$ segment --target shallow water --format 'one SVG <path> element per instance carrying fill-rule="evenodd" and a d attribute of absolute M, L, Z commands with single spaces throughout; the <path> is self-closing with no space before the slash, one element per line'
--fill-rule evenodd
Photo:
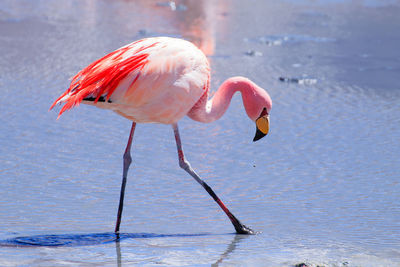
<path fill-rule="evenodd" d="M 0 266 L 122 265 L 207 265 L 288 266 L 304 262 L 311 265 L 344 266 L 400 266 L 400 159 L 400 49 L 400 3 L 396 1 L 245 1 L 178 1 L 174 4 L 160 1 L 5 1 L 0 2 L 0 134 Z M 57 111 L 48 112 L 49 105 L 68 87 L 69 78 L 86 65 L 110 51 L 139 38 L 158 35 L 182 37 L 197 43 L 210 58 L 212 69 L 212 88 L 216 89 L 227 76 L 245 75 L 269 91 L 273 101 L 270 135 L 253 144 L 254 124 L 246 118 L 240 96 L 235 96 L 228 111 L 220 121 L 207 125 L 184 118 L 180 124 L 185 153 L 192 165 L 241 221 L 261 233 L 253 236 L 236 236 L 228 219 L 202 188 L 178 166 L 172 129 L 164 125 L 138 125 L 133 146 L 133 164 L 129 173 L 124 211 L 119 240 L 113 233 L 121 179 L 122 157 L 131 122 L 112 113 L 83 105 L 56 120 Z"/>

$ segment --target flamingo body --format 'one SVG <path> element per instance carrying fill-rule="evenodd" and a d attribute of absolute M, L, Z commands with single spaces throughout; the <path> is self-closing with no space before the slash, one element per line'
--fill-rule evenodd
<path fill-rule="evenodd" d="M 152 122 L 170 124 L 175 123 L 188 113 L 201 96 L 208 93 L 210 70 L 207 59 L 203 53 L 190 42 L 180 39 L 164 37 L 157 37 L 139 40 L 123 47 L 94 62 L 82 70 L 74 77 L 68 90 L 56 100 L 52 107 L 56 104 L 66 102 L 59 115 L 82 102 L 106 109 L 110 109 L 123 116 L 133 121 L 141 123 Z"/>

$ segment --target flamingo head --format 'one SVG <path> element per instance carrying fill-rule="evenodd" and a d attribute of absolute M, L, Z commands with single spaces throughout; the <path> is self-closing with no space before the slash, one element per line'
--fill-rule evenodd
<path fill-rule="evenodd" d="M 272 101 L 269 95 L 265 90 L 249 80 L 248 79 L 244 84 L 250 89 L 246 90 L 242 90 L 242 95 L 245 108 L 246 112 L 250 119 L 256 123 L 256 133 L 253 141 L 256 141 L 267 135 L 269 131 L 269 117 L 270 111 L 272 107 Z"/>

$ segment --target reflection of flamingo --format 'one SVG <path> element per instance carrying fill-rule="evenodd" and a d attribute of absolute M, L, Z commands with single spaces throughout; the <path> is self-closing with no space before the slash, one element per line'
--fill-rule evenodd
<path fill-rule="evenodd" d="M 233 239 L 226 249 L 223 254 L 221 254 L 219 258 L 215 263 L 211 264 L 211 267 L 216 267 L 220 265 L 229 255 L 230 254 L 235 250 L 237 246 L 241 241 L 243 239 L 248 237 L 249 236 L 241 235 L 235 235 Z"/>
<path fill-rule="evenodd" d="M 190 174 L 213 198 L 228 216 L 235 228 L 237 233 L 250 234 L 254 232 L 241 223 L 227 208 L 208 185 L 198 176 L 184 156 L 178 129 L 177 121 L 186 115 L 197 121 L 204 122 L 212 122 L 221 117 L 227 109 L 233 94 L 237 91 L 241 92 L 246 112 L 249 118 L 256 122 L 257 130 L 254 141 L 258 140 L 267 134 L 269 130 L 269 114 L 272 103 L 268 93 L 246 78 L 240 77 L 230 78 L 223 83 L 212 99 L 208 100 L 209 81 L 210 73 L 208 61 L 203 53 L 191 43 L 184 40 L 164 37 L 158 37 L 139 40 L 123 47 L 94 62 L 82 70 L 73 78 L 69 89 L 60 96 L 53 104 L 50 109 L 59 103 L 65 103 L 58 115 L 82 102 L 106 109 L 110 109 L 123 116 L 133 121 L 126 149 L 123 158 L 123 176 L 118 213 L 115 232 L 119 232 L 128 169 L 131 162 L 130 150 L 136 123 L 158 123 L 171 124 L 174 131 L 177 147 L 180 167 Z"/>

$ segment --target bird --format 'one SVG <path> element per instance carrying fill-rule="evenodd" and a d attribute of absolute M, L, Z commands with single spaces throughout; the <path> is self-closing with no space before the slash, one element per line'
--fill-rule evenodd
<path fill-rule="evenodd" d="M 194 178 L 208 193 L 226 214 L 235 228 L 237 234 L 256 234 L 253 230 L 240 222 L 225 205 L 211 188 L 194 170 L 184 154 L 177 122 L 185 116 L 195 121 L 206 123 L 212 122 L 220 118 L 226 111 L 234 94 L 240 91 L 247 116 L 256 124 L 256 133 L 252 141 L 257 141 L 269 133 L 269 116 L 272 106 L 272 101 L 267 91 L 245 77 L 237 76 L 226 79 L 211 98 L 210 93 L 210 67 L 208 59 L 202 51 L 192 43 L 184 39 L 168 37 L 148 37 L 128 44 L 106 55 L 90 64 L 77 73 L 72 79 L 69 88 L 54 101 L 49 110 L 58 104 L 63 105 L 59 112 L 57 119 L 66 111 L 82 103 L 105 109 L 111 110 L 133 122 L 123 157 L 123 170 L 117 218 L 115 226 L 115 233 L 119 233 L 124 203 L 124 198 L 129 166 L 132 162 L 131 149 L 136 123 L 157 123 L 171 125 L 174 133 L 178 156 L 179 166 Z"/>

